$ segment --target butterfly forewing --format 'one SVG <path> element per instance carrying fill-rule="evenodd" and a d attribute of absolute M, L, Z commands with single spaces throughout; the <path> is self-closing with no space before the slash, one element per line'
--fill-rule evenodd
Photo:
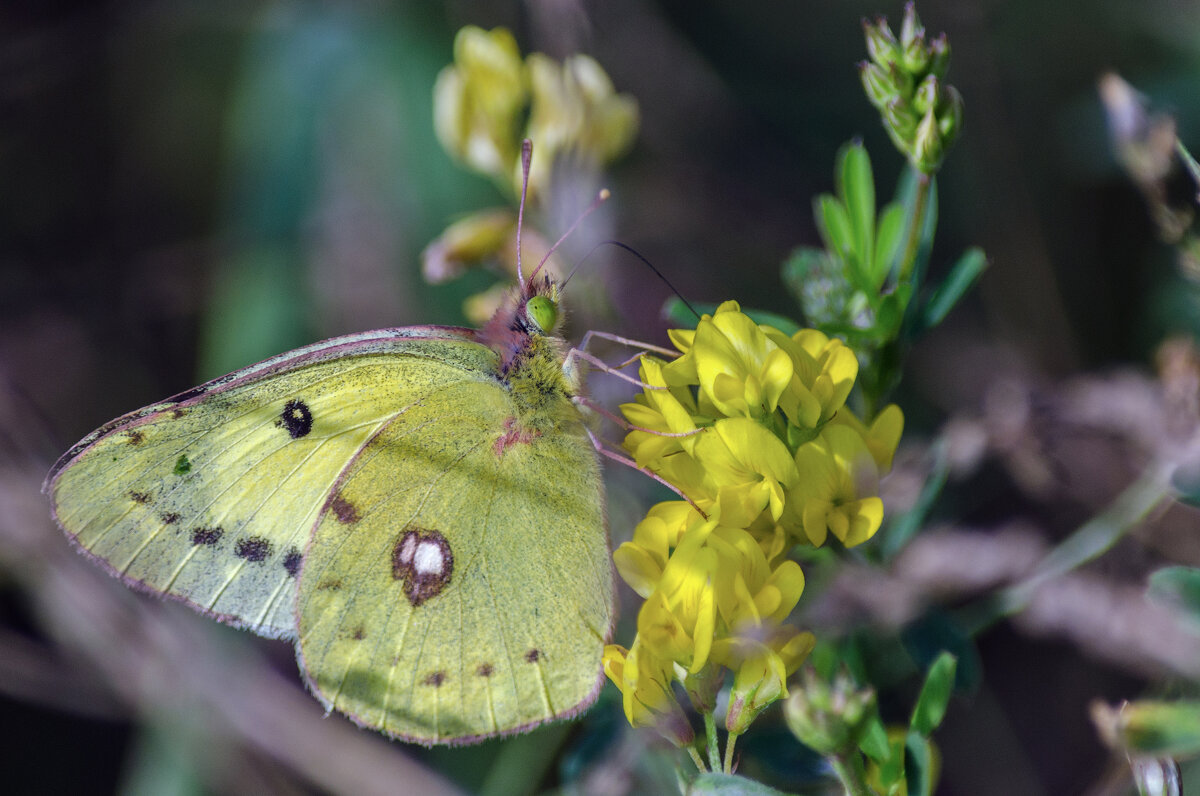
<path fill-rule="evenodd" d="M 456 383 L 439 394 L 436 405 L 414 405 L 388 423 L 347 469 L 319 522 L 300 577 L 300 656 L 314 690 L 328 705 L 395 736 L 425 742 L 473 740 L 568 715 L 590 703 L 600 684 L 597 661 L 610 631 L 612 587 L 597 461 L 574 408 L 564 400 L 562 424 L 551 435 L 513 433 L 514 410 L 508 393 L 493 380 Z"/>
<path fill-rule="evenodd" d="M 463 376 L 462 365 L 434 361 L 424 355 L 430 341 L 413 339 L 409 330 L 399 339 L 338 347 L 321 344 L 299 352 L 280 366 L 244 378 L 228 377 L 196 391 L 189 399 L 147 408 L 111 425 L 76 449 L 52 474 L 50 488 L 58 521 L 79 545 L 133 585 L 170 595 L 229 622 L 272 637 L 295 637 L 295 591 L 302 557 L 315 522 L 339 473 L 371 436 L 401 409 Z M 443 345 L 478 361 L 477 345 L 448 341 Z"/>

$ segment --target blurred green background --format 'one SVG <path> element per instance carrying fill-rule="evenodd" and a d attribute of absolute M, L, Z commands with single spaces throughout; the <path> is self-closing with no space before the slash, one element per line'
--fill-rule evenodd
<path fill-rule="evenodd" d="M 42 472 L 69 444 L 111 417 L 274 353 L 324 337 L 381 326 L 462 322 L 459 306 L 487 277 L 431 288 L 420 280 L 419 253 L 454 217 L 501 201 L 490 183 L 455 166 L 433 138 L 431 92 L 460 25 L 509 26 L 527 51 L 591 53 L 641 106 L 638 144 L 609 174 L 612 233 L 644 254 L 689 298 L 796 313 L 779 280 L 779 267 L 794 245 L 817 243 L 809 201 L 831 186 L 834 154 L 852 136 L 866 142 L 886 197 L 902 164 L 860 91 L 855 63 L 864 57 L 859 19 L 880 12 L 899 19 L 898 2 L 474 2 L 257 2 L 209 0 L 44 3 L 16 0 L 0 9 L 0 383 L 4 391 L 0 456 L 8 471 Z M 1178 278 L 1134 190 L 1113 161 L 1095 88 L 1099 74 L 1112 68 L 1178 116 L 1180 139 L 1200 147 L 1200 5 L 1184 2 L 925 1 L 917 7 L 930 32 L 947 31 L 953 50 L 950 80 L 966 98 L 966 128 L 939 177 L 941 216 L 933 275 L 968 245 L 981 244 L 993 262 L 976 295 L 916 350 L 901 399 L 915 439 L 932 433 L 946 417 L 977 407 L 998 367 L 1042 381 L 1126 365 L 1146 367 L 1167 332 L 1195 333 L 1200 322 L 1195 290 Z M 984 691 L 953 709 L 946 728 L 944 794 L 1083 793 L 1102 779 L 1109 759 L 1086 718 L 1087 700 L 1136 696 L 1143 672 L 1090 658 L 1067 641 L 1030 638 L 1003 624 L 978 639 Z M 144 792 L 234 790 L 231 778 L 195 776 L 195 749 L 87 683 L 88 667 L 47 645 L 44 614 L 10 545 L 0 580 L 0 614 L 12 663 L 24 643 L 63 668 L 62 681 L 0 689 L 0 730 L 9 792 Z M 531 790 L 564 782 L 594 758 L 612 754 L 623 721 L 608 703 L 577 729 L 567 725 L 522 743 L 426 754 L 394 744 L 394 754 L 419 754 L 473 790 L 507 771 Z M 658 342 L 665 340 L 659 309 L 669 290 L 633 259 L 608 252 L 603 295 L 569 294 L 568 308 L 609 331 Z M 959 516 L 981 525 L 1028 511 L 1059 531 L 1088 516 L 1081 504 L 1012 505 L 1012 487 L 995 475 L 984 498 L 965 502 Z M 305 792 L 317 786 L 284 768 L 253 784 L 277 792 Z M 639 508 L 611 507 L 613 539 L 627 538 Z M 295 677 L 286 645 L 262 644 L 263 652 L 284 677 Z M 520 754 L 560 745 L 556 757 L 529 764 Z M 101 705 L 72 707 L 66 684 Z M 613 499 L 638 488 L 617 473 Z M 492 756 L 508 754 L 519 762 L 490 769 Z M 154 761 L 177 761 L 155 781 Z"/>

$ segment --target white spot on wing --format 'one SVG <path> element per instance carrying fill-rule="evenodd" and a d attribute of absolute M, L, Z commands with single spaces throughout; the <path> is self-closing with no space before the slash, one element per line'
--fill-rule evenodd
<path fill-rule="evenodd" d="M 402 564 L 411 565 L 417 545 L 417 534 L 410 531 L 402 539 L 401 546 L 397 560 Z"/>
<path fill-rule="evenodd" d="M 413 566 L 416 572 L 421 575 L 438 575 L 444 570 L 445 564 L 444 556 L 440 546 L 436 542 L 424 541 L 417 546 L 413 560 Z"/>

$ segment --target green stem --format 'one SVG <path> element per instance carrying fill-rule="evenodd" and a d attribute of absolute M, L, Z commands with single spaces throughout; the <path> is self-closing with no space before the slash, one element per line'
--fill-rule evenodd
<path fill-rule="evenodd" d="M 1200 200 L 1200 165 L 1178 138 L 1176 138 L 1176 150 L 1190 175 L 1198 190 L 1197 198 Z"/>
<path fill-rule="evenodd" d="M 725 753 L 723 771 L 727 774 L 732 774 L 733 770 L 734 750 L 737 738 L 739 737 L 739 733 L 730 732 L 728 735 Z"/>
<path fill-rule="evenodd" d="M 840 755 L 830 756 L 828 759 L 842 784 L 847 796 L 873 796 L 866 783 L 861 758 L 857 753 L 852 752 L 846 755 Z"/>
<path fill-rule="evenodd" d="M 703 760 L 693 745 L 689 744 L 686 748 L 689 755 L 695 764 L 699 772 L 706 773 L 710 770 L 705 765 Z"/>
<path fill-rule="evenodd" d="M 1109 549 L 1170 493 L 1170 477 L 1175 463 L 1158 461 L 1150 464 L 1139 478 L 1124 490 L 1104 511 L 1081 526 L 1047 555 L 1030 575 L 1023 580 L 1001 591 L 982 606 L 962 617 L 967 630 L 972 636 L 980 632 L 1002 617 L 1018 613 L 1029 605 L 1038 589 L 1047 582 L 1064 574 L 1097 557 Z"/>
<path fill-rule="evenodd" d="M 720 758 L 716 722 L 713 710 L 704 712 L 707 755 L 709 763 L 710 770 L 715 771 L 720 771 Z"/>
<path fill-rule="evenodd" d="M 920 243 L 924 217 L 930 191 L 932 176 L 923 172 L 918 177 L 916 189 L 916 195 L 907 236 L 906 244 L 898 275 L 898 284 L 904 284 L 910 280 L 915 263 Z"/>

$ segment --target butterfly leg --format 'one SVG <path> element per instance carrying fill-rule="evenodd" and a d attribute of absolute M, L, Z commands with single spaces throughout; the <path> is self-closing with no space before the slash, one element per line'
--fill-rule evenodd
<path fill-rule="evenodd" d="M 688 503 L 707 519 L 707 514 L 689 497 L 678 488 L 647 468 L 636 464 L 634 460 L 609 448 L 612 443 L 607 443 L 599 438 L 589 429 L 585 425 L 585 430 L 597 453 L 625 466 L 631 467 L 670 489 Z"/>
<path fill-rule="evenodd" d="M 636 360 L 631 360 L 617 367 L 612 366 L 595 356 L 582 350 L 582 348 L 573 348 L 567 353 L 564 369 L 573 369 L 574 360 L 582 360 L 592 365 L 600 371 L 628 382 L 640 388 L 650 390 L 662 390 L 667 388 L 647 384 L 635 378 L 623 373 L 618 370 Z"/>
<path fill-rule="evenodd" d="M 580 342 L 579 348 L 586 350 L 590 341 L 593 337 L 606 340 L 638 349 L 662 354 L 673 359 L 678 356 L 679 352 L 644 342 L 597 330 L 591 330 L 586 332 Z M 629 361 L 635 361 L 635 358 Z"/>

